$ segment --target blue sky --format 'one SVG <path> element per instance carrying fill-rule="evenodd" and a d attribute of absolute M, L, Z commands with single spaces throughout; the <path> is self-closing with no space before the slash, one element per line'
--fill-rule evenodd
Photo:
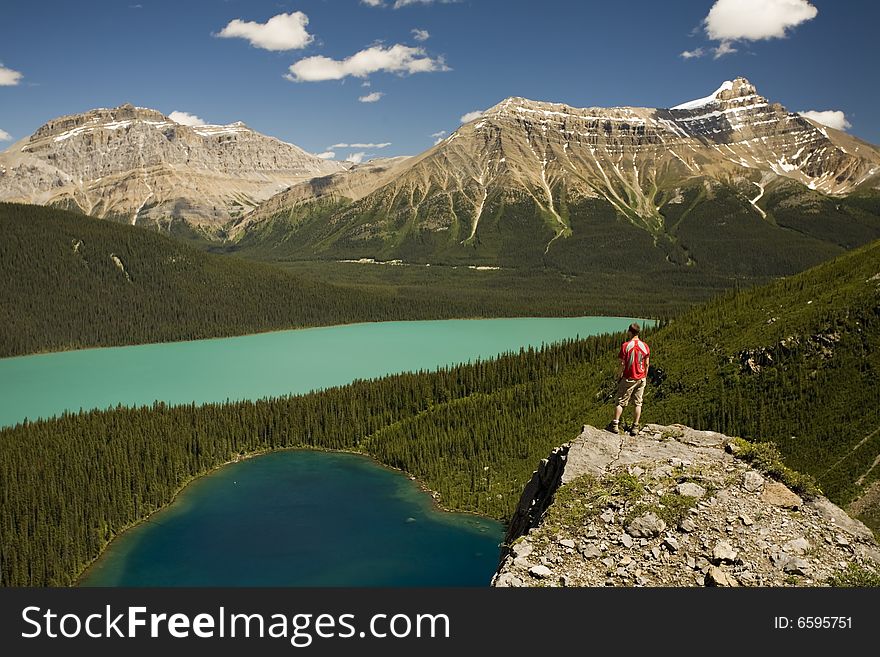
<path fill-rule="evenodd" d="M 759 92 L 793 110 L 843 111 L 851 133 L 873 143 L 880 143 L 880 94 L 877 87 L 876 25 L 880 25 L 879 3 L 833 0 L 631 0 L 627 2 L 492 0 L 127 0 L 86 2 L 5 2 L 0 13 L 0 130 L 16 141 L 59 115 L 126 103 L 192 114 L 211 124 L 242 120 L 256 130 L 295 143 L 312 152 L 333 151 L 340 160 L 358 151 L 368 156 L 414 154 L 432 146 L 432 134 L 456 130 L 463 115 L 515 96 L 586 106 L 626 105 L 664 107 L 709 94 L 723 81 L 742 74 L 757 85 Z M 391 144 L 384 147 L 342 147 L 337 144 Z M 383 94 L 376 102 L 360 102 L 370 94 Z M 285 13 L 270 30 L 260 26 Z"/>

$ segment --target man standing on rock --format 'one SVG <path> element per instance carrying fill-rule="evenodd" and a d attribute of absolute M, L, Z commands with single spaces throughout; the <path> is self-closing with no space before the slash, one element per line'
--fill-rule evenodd
<path fill-rule="evenodd" d="M 621 433 L 619 423 L 624 409 L 632 398 L 634 406 L 634 421 L 629 434 L 634 437 L 638 433 L 644 393 L 649 363 L 650 350 L 648 345 L 638 337 L 640 330 L 639 324 L 634 322 L 630 326 L 627 333 L 629 339 L 622 344 L 619 354 L 620 364 L 616 394 L 615 417 L 606 429 L 613 433 Z"/>

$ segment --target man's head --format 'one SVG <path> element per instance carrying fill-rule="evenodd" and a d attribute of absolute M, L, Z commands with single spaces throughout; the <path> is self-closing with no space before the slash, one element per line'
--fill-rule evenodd
<path fill-rule="evenodd" d="M 632 337 L 638 336 L 640 332 L 640 327 L 638 323 L 634 322 L 628 327 L 628 334 Z"/>

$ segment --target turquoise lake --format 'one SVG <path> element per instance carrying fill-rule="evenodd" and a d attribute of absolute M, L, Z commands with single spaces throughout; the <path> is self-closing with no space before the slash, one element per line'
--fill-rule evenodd
<path fill-rule="evenodd" d="M 65 411 L 150 404 L 157 400 L 173 403 L 200 403 L 279 396 L 346 384 L 355 379 L 373 378 L 397 372 L 431 369 L 570 338 L 626 329 L 632 319 L 587 317 L 583 318 L 534 318 L 370 323 L 268 333 L 230 338 L 84 350 L 0 359 L 0 426 L 13 425 L 23 420 L 58 415 Z"/>
<path fill-rule="evenodd" d="M 172 504 L 116 539 L 80 581 L 85 586 L 486 586 L 496 568 L 502 525 L 473 515 L 440 512 L 429 496 L 404 474 L 387 469 L 364 457 L 302 450 L 278 452 L 231 464 L 188 485 Z M 304 392 L 405 371 L 428 370 L 566 339 L 626 329 L 632 318 L 535 318 L 375 323 L 278 332 L 222 339 L 99 349 L 0 359 L 0 426 L 81 409 L 150 404 L 158 399 L 170 403 L 211 402 L 268 397 Z"/>
<path fill-rule="evenodd" d="M 501 524 L 475 515 L 440 512 L 433 508 L 431 498 L 401 473 L 382 468 L 364 456 L 304 451 L 281 451 L 229 465 L 190 484 L 171 505 L 117 539 L 80 581 L 81 586 L 461 586 L 487 586 L 496 567 L 503 533 Z"/>

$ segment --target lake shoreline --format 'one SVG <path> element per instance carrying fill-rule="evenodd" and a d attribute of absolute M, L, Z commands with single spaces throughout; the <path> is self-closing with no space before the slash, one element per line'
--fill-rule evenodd
<path fill-rule="evenodd" d="M 346 322 L 334 324 L 308 325 L 271 329 L 238 334 L 220 335 L 182 340 L 172 340 L 72 347 L 52 350 L 44 350 L 0 357 L 0 363 L 15 359 L 108 349 L 116 349 L 181 344 L 262 336 L 290 332 L 301 332 L 344 327 L 370 326 L 382 324 L 474 321 L 509 320 L 564 319 L 578 319 L 600 317 L 624 321 L 632 321 L 632 318 L 609 315 L 589 315 L 561 314 L 563 315 L 503 316 L 486 316 L 446 317 L 430 319 L 401 319 Z M 638 318 L 637 321 L 645 323 L 658 323 L 659 319 Z"/>
<path fill-rule="evenodd" d="M 378 380 L 391 375 L 437 370 L 466 363 L 497 359 L 527 348 L 537 348 L 623 330 L 633 319 L 597 316 L 559 318 L 542 317 L 380 322 L 281 331 L 224 338 L 120 347 L 97 348 L 0 359 L 0 429 L 15 427 L 23 422 L 52 421 L 67 413 L 101 411 L 117 407 L 140 408 L 160 402 L 170 406 L 220 403 L 307 394 L 350 384 L 355 380 Z"/>
<path fill-rule="evenodd" d="M 147 515 L 116 532 L 100 549 L 97 555 L 74 575 L 72 583 L 67 587 L 58 588 L 112 588 L 114 587 L 86 586 L 81 584 L 82 580 L 104 555 L 114 542 L 130 531 L 143 525 L 160 512 L 168 509 L 190 485 L 220 471 L 226 467 L 247 460 L 275 453 L 301 451 L 344 454 L 366 458 L 383 469 L 404 475 L 423 493 L 429 497 L 431 509 L 440 513 L 468 515 L 502 523 L 506 531 L 506 521 L 482 515 L 472 511 L 454 509 L 445 507 L 439 503 L 439 493 L 431 489 L 419 478 L 405 470 L 383 463 L 373 456 L 362 451 L 304 446 L 296 446 L 261 450 L 247 453 L 221 463 L 202 473 L 189 477 L 174 493 L 168 502 L 151 511 Z"/>

